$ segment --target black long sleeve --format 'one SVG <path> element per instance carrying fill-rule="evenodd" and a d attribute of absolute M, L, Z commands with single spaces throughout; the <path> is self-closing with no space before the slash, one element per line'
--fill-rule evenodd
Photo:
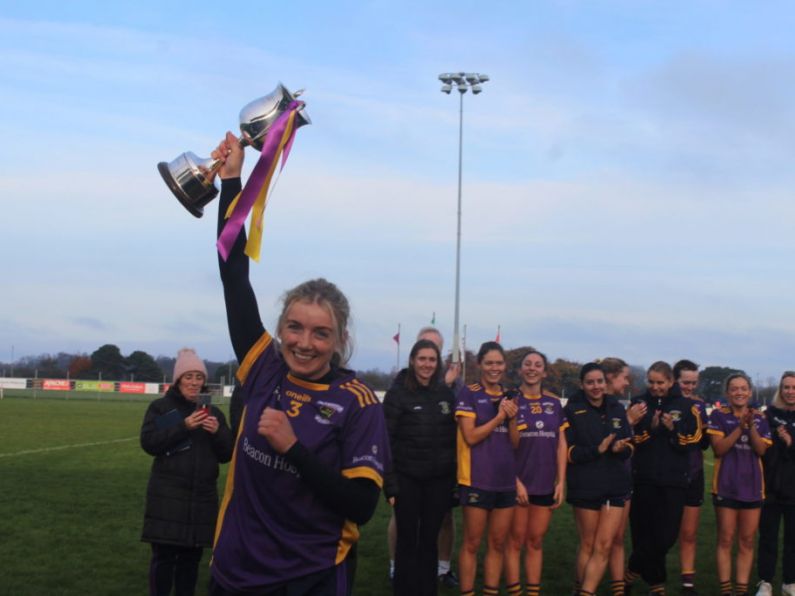
<path fill-rule="evenodd" d="M 265 331 L 259 312 L 255 295 L 249 280 L 249 259 L 244 253 L 246 238 L 245 230 L 241 229 L 226 262 L 218 255 L 220 275 L 223 285 L 229 331 L 232 344 L 238 362 L 242 362 L 248 352 Z M 223 180 L 219 199 L 217 235 L 219 237 L 226 222 L 224 215 L 229 205 L 241 189 L 240 177 Z"/>
<path fill-rule="evenodd" d="M 302 478 L 322 501 L 335 512 L 360 525 L 370 520 L 376 509 L 380 492 L 378 485 L 372 480 L 364 478 L 346 478 L 336 471 L 330 469 L 324 464 L 300 442 L 296 442 L 284 455 L 296 466 Z"/>

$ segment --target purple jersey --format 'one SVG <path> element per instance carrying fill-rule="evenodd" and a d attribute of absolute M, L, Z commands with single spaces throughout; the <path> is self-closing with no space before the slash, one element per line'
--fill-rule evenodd
<path fill-rule="evenodd" d="M 548 495 L 553 493 L 557 472 L 557 453 L 560 434 L 568 426 L 559 397 L 548 393 L 541 395 L 531 395 L 523 394 L 519 399 L 519 408 L 517 416 L 517 429 L 521 435 L 516 453 L 517 476 L 524 485 L 529 495 Z"/>
<path fill-rule="evenodd" d="M 483 490 L 505 492 L 515 490 L 515 464 L 514 455 L 508 432 L 508 423 L 506 419 L 490 433 L 487 438 L 471 447 L 466 442 L 459 427 L 457 438 L 458 460 L 458 484 Z M 499 403 L 503 397 L 503 392 L 490 393 L 478 383 L 460 388 L 457 396 L 455 416 L 473 418 L 477 428 L 493 419 L 498 413 Z"/>
<path fill-rule="evenodd" d="M 721 497 L 746 502 L 756 502 L 764 499 L 764 486 L 762 460 L 753 450 L 750 441 L 750 431 L 744 428 L 741 435 L 729 451 L 719 458 L 715 458 L 712 493 Z M 740 425 L 740 421 L 728 407 L 714 408 L 709 418 L 708 433 L 713 436 L 724 437 L 730 434 Z M 766 418 L 759 414 L 754 414 L 753 423 L 764 441 L 772 444 L 769 428 Z"/>
<path fill-rule="evenodd" d="M 299 441 L 323 463 L 348 478 L 367 478 L 382 486 L 385 459 L 389 457 L 387 437 L 382 407 L 372 391 L 351 373 L 344 374 L 329 385 L 308 382 L 291 376 L 266 331 L 248 353 L 238 372 L 244 394 L 245 408 L 219 515 L 211 567 L 213 576 L 220 585 L 229 591 L 256 591 L 332 567 L 344 561 L 352 544 L 358 540 L 357 525 L 328 508 L 302 480 L 295 467 L 282 455 L 273 450 L 266 439 L 256 432 L 260 416 L 266 407 L 278 408 L 285 412 Z"/>

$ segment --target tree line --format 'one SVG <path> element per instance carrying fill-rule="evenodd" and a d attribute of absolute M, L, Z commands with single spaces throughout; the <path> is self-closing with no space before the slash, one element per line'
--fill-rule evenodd
<path fill-rule="evenodd" d="M 73 354 L 62 352 L 54 355 L 48 354 L 24 357 L 13 363 L 0 363 L 4 376 L 51 378 L 68 378 L 78 380 L 99 380 L 97 379 L 148 382 L 170 382 L 176 357 L 159 356 L 155 357 L 144 351 L 136 350 L 126 356 L 122 354 L 120 348 L 113 344 L 104 344 L 90 354 Z M 231 383 L 238 366 L 237 361 L 218 362 L 205 360 L 208 372 L 208 382 L 213 383 Z"/>
<path fill-rule="evenodd" d="M 0 370 L 4 376 L 51 378 L 65 378 L 85 380 L 131 380 L 145 382 L 170 382 L 175 358 L 164 356 L 153 357 L 145 351 L 137 350 L 124 357 L 117 345 L 105 344 L 90 354 L 72 354 L 61 352 L 55 355 L 45 354 L 24 357 L 13 363 L 0 363 Z M 548 375 L 544 383 L 546 389 L 563 397 L 572 395 L 579 387 L 579 371 L 583 363 L 562 358 L 558 358 L 549 364 Z M 743 370 L 722 366 L 707 366 L 701 370 L 698 392 L 707 402 L 713 403 L 723 398 L 723 382 L 728 375 Z M 208 370 L 209 382 L 231 384 L 238 367 L 237 360 L 223 362 L 205 361 Z M 389 388 L 397 371 L 393 370 L 370 369 L 357 372 L 359 377 L 377 390 L 385 391 Z M 507 384 L 513 388 L 519 385 L 518 371 L 520 359 L 532 347 L 525 346 L 506 350 Z M 630 365 L 632 384 L 628 392 L 631 396 L 645 391 L 645 371 L 643 367 Z M 472 351 L 464 352 L 466 383 L 475 383 L 478 379 L 476 356 Z M 775 391 L 775 380 L 769 379 L 765 386 L 756 387 L 755 398 L 760 405 L 771 401 Z M 446 365 L 451 361 L 448 355 Z"/>

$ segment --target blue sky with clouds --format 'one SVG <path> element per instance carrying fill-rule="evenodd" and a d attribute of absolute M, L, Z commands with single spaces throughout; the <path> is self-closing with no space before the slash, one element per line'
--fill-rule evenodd
<path fill-rule="evenodd" d="M 274 8 L 267 3 L 242 1 L 226 7 L 207 2 L 49 2 L 0 4 L 1 124 L 5 140 L 0 177 L 4 207 L 0 248 L 4 257 L 0 326 L 0 359 L 43 352 L 92 351 L 105 342 L 167 356 L 188 344 L 210 359 L 231 358 L 215 261 L 213 203 L 201 221 L 189 216 L 164 187 L 154 165 L 187 150 L 206 156 L 226 129 L 235 130 L 239 108 L 283 82 L 292 89 L 303 87 L 313 125 L 299 130 L 292 154 L 269 202 L 262 262 L 251 269 L 266 325 L 275 322 L 280 292 L 310 277 L 323 275 L 339 284 L 353 302 L 356 367 L 389 369 L 396 359 L 392 336 L 401 322 L 405 341 L 435 313 L 446 335 L 452 334 L 459 98 L 439 93 L 438 73 L 461 70 L 489 73 L 483 94 L 464 97 L 464 200 L 461 313 L 470 347 L 493 337 L 499 324 L 506 347 L 532 344 L 555 357 L 581 360 L 615 354 L 639 365 L 687 356 L 703 364 L 734 365 L 765 379 L 793 366 L 792 276 L 795 112 L 795 10 L 788 2 L 435 2 L 302 2 Z"/>

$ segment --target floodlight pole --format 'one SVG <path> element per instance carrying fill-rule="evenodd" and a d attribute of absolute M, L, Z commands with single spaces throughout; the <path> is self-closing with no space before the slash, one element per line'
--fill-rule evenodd
<path fill-rule="evenodd" d="M 473 95 L 481 92 L 480 83 L 488 81 L 489 76 L 477 73 L 461 73 L 443 73 L 438 77 L 443 83 L 442 92 L 449 94 L 454 82 L 459 93 L 459 140 L 458 163 L 457 214 L 456 258 L 455 281 L 454 322 L 452 357 L 453 362 L 458 363 L 462 362 L 461 353 L 461 340 L 459 331 L 460 325 L 460 270 L 461 248 L 462 208 L 462 166 L 463 144 L 463 96 L 470 87 L 473 91 Z"/>

